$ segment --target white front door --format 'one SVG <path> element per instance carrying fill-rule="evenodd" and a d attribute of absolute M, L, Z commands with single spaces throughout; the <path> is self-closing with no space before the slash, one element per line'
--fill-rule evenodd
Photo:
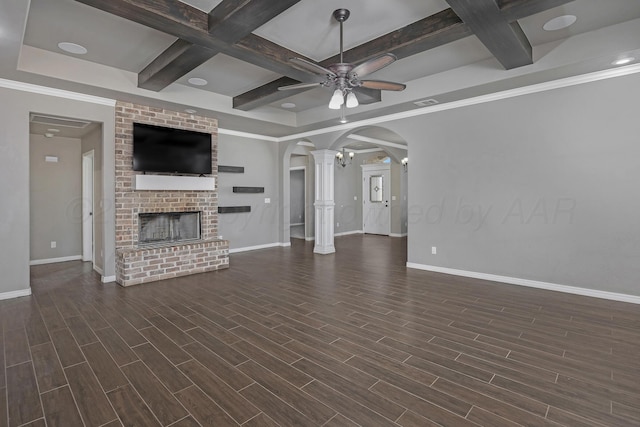
<path fill-rule="evenodd" d="M 390 166 L 387 164 L 373 164 L 371 165 L 363 165 L 363 193 L 362 197 L 363 201 L 363 229 L 364 233 L 385 235 L 390 235 Z"/>

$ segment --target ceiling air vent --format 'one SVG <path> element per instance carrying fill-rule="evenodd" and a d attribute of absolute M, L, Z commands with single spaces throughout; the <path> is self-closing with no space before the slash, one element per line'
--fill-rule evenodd
<path fill-rule="evenodd" d="M 75 119 L 71 119 L 60 117 L 38 114 L 31 114 L 30 121 L 34 123 L 49 125 L 59 127 L 66 127 L 73 128 L 82 129 L 88 126 L 92 122 Z"/>
<path fill-rule="evenodd" d="M 423 99 L 425 100 L 415 101 L 414 104 L 420 107 L 423 107 L 438 104 L 438 101 L 434 99 Z"/>

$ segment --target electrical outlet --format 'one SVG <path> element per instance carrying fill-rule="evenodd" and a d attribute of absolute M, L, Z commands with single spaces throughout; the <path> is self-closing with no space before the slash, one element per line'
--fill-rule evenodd
<path fill-rule="evenodd" d="M 265 198 L 264 200 L 265 204 L 267 204 L 271 203 L 271 202 L 270 198 Z"/>
<path fill-rule="evenodd" d="M 336 224 L 336 228 L 339 228 L 339 224 L 340 225 L 338 221 Z"/>
<path fill-rule="evenodd" d="M 224 239 L 222 235 L 219 235 L 219 240 L 223 240 Z"/>
<path fill-rule="evenodd" d="M 394 195 L 392 195 L 392 201 L 396 201 L 396 196 Z"/>
<path fill-rule="evenodd" d="M 437 247 L 433 246 L 432 245 L 431 251 L 432 249 L 432 253 L 433 255 L 437 254 Z"/>
<path fill-rule="evenodd" d="M 52 248 L 56 248 L 57 246 L 57 242 L 55 241 L 51 241 L 50 243 L 50 247 Z"/>
<path fill-rule="evenodd" d="M 354 196 L 354 201 L 357 201 L 358 199 L 358 197 L 356 196 Z"/>

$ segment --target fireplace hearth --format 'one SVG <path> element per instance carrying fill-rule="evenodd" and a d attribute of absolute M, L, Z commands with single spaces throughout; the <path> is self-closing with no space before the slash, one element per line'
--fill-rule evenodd
<path fill-rule="evenodd" d="M 201 239 L 200 212 L 163 212 L 159 213 L 139 213 L 139 231 L 138 246 L 161 245 L 200 240 Z"/>

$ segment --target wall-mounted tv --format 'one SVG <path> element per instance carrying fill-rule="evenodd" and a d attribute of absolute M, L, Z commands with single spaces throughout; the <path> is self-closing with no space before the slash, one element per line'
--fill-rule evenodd
<path fill-rule="evenodd" d="M 172 173 L 183 174 L 212 174 L 211 135 L 207 133 L 156 126 L 146 124 L 133 123 L 133 171 Z"/>

